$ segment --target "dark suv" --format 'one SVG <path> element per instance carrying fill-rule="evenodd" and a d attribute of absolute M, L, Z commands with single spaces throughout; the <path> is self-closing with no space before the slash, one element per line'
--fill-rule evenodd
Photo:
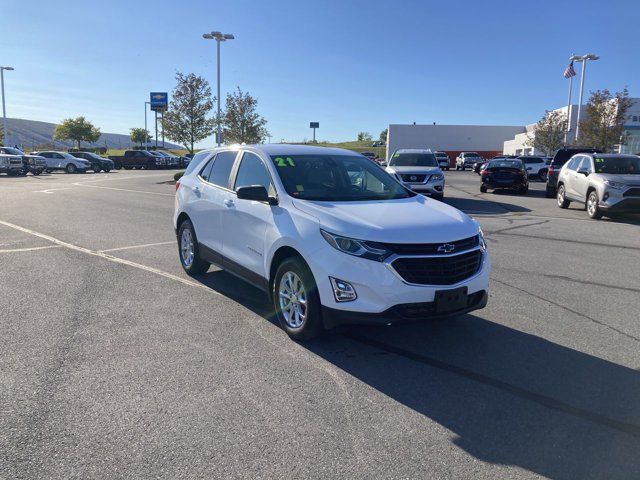
<path fill-rule="evenodd" d="M 546 183 L 546 198 L 555 198 L 556 194 L 558 177 L 561 168 L 572 156 L 578 153 L 602 153 L 602 151 L 591 147 L 570 146 L 572 147 L 563 147 L 557 151 L 548 167 Z"/>

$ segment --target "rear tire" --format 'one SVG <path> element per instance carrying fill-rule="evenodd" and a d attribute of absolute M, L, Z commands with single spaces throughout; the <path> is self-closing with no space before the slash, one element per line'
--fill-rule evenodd
<path fill-rule="evenodd" d="M 76 166 L 74 164 L 70 163 L 66 166 L 66 168 L 65 169 L 68 174 L 72 174 L 76 172 L 77 170 Z"/>
<path fill-rule="evenodd" d="M 546 188 L 545 193 L 545 197 L 548 198 L 552 198 L 556 197 L 557 192 L 555 191 L 557 190 L 547 185 Z"/>
<path fill-rule="evenodd" d="M 565 186 L 562 184 L 558 186 L 557 191 L 557 203 L 559 207 L 559 208 L 564 209 L 568 208 L 571 202 L 570 201 L 566 199 L 566 193 Z"/>
<path fill-rule="evenodd" d="M 101 169 L 99 168 L 94 168 L 94 173 L 100 173 Z"/>
<path fill-rule="evenodd" d="M 589 193 L 586 204 L 587 213 L 590 218 L 596 220 L 601 219 L 603 215 L 602 211 L 599 206 L 599 198 L 597 192 L 594 190 Z"/>
<path fill-rule="evenodd" d="M 281 326 L 290 337 L 295 340 L 309 340 L 318 336 L 323 332 L 323 325 L 320 300 L 316 283 L 308 266 L 300 257 L 291 257 L 286 259 L 279 265 L 274 278 L 272 296 L 276 313 Z"/>
<path fill-rule="evenodd" d="M 547 182 L 547 170 L 540 170 L 538 174 L 539 180 L 545 183 Z"/>
<path fill-rule="evenodd" d="M 481 185 L 480 188 L 481 193 L 486 193 L 487 191 L 487 187 L 485 185 Z"/>
<path fill-rule="evenodd" d="M 205 273 L 210 268 L 210 263 L 203 260 L 200 256 L 197 238 L 194 228 L 190 220 L 185 220 L 179 227 L 177 239 L 178 241 L 179 256 L 182 267 L 188 275 L 196 275 Z"/>
<path fill-rule="evenodd" d="M 124 166 L 123 168 L 126 170 L 130 170 L 134 167 L 130 166 Z"/>

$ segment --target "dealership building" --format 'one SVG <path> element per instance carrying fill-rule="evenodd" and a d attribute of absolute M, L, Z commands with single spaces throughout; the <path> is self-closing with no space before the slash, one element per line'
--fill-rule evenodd
<path fill-rule="evenodd" d="M 401 148 L 419 148 L 424 149 L 428 148 L 434 151 L 443 151 L 448 153 L 452 164 L 459 153 L 463 151 L 473 151 L 478 153 L 486 159 L 502 153 L 505 141 L 512 139 L 516 135 L 525 131 L 525 126 L 460 125 L 442 125 L 430 124 L 424 125 L 408 124 L 390 124 L 388 132 L 386 158 L 390 158 L 394 151 Z"/>

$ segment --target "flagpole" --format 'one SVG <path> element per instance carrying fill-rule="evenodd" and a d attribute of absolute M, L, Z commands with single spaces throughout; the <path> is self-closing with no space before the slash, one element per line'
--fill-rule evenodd
<path fill-rule="evenodd" d="M 567 113 L 567 125 L 564 138 L 564 143 L 566 146 L 568 139 L 568 135 L 571 129 L 571 104 L 572 90 L 572 86 L 573 76 L 569 77 L 569 90 L 568 94 Z"/>

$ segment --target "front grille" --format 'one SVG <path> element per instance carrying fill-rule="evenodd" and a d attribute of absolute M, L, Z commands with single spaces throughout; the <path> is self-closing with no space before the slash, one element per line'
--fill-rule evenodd
<path fill-rule="evenodd" d="M 16 166 L 23 165 L 22 160 L 18 159 L 10 159 L 10 165 Z"/>
<path fill-rule="evenodd" d="M 367 243 L 374 247 L 379 246 L 396 254 L 401 255 L 430 255 L 443 254 L 446 252 L 438 251 L 438 247 L 442 247 L 445 243 L 411 244 L 397 244 L 375 243 L 369 242 Z M 447 243 L 454 246 L 454 250 L 449 253 L 454 253 L 470 249 L 479 246 L 479 236 L 475 234 L 475 236 Z"/>
<path fill-rule="evenodd" d="M 427 175 L 423 174 L 401 174 L 401 178 L 403 182 L 416 183 L 424 183 L 427 177 Z"/>
<path fill-rule="evenodd" d="M 631 188 L 626 191 L 623 195 L 624 197 L 628 197 L 633 196 L 633 197 L 638 196 L 640 196 L 640 187 L 634 187 L 636 188 Z"/>
<path fill-rule="evenodd" d="M 392 262 L 392 266 L 403 279 L 407 282 L 415 284 L 430 285 L 452 285 L 460 282 L 472 276 L 477 273 L 480 267 L 482 259 L 482 251 L 476 250 L 462 254 L 445 257 L 401 258 L 399 258 Z"/>

